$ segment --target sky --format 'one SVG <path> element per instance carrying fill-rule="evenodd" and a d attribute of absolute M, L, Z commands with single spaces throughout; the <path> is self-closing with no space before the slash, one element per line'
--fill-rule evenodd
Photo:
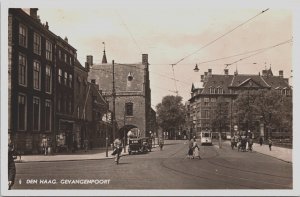
<path fill-rule="evenodd" d="M 274 75 L 278 75 L 279 70 L 284 70 L 284 77 L 291 79 L 293 46 L 292 42 L 275 47 L 258 54 L 251 53 L 215 61 L 214 60 L 277 45 L 293 38 L 293 11 L 290 6 L 284 6 L 264 1 L 253 3 L 238 4 L 236 0 L 230 4 L 225 4 L 220 1 L 178 1 L 101 1 L 97 3 L 90 1 L 75 1 L 74 5 L 61 6 L 57 7 L 53 3 L 48 6 L 40 5 L 38 13 L 42 23 L 48 22 L 51 31 L 63 38 L 67 36 L 70 44 L 77 49 L 77 56 L 83 66 L 87 55 L 93 55 L 95 63 L 101 63 L 103 52 L 103 41 L 105 45 L 108 62 L 114 61 L 120 63 L 132 63 L 141 62 L 142 54 L 145 53 L 149 54 L 150 72 L 150 82 L 152 93 L 152 105 L 153 109 L 166 95 L 176 95 L 176 89 L 179 95 L 183 97 L 183 103 L 189 99 L 192 83 L 200 83 L 200 76 L 211 67 L 213 74 L 223 74 L 225 65 L 241 59 L 246 58 L 229 66 L 229 75 L 237 69 L 239 74 L 257 74 L 266 67 L 271 67 Z M 200 70 L 197 74 L 193 70 L 197 63 Z M 171 64 L 175 64 L 173 73 Z M 265 13 L 259 13 L 269 8 Z M 174 75 L 177 82 L 173 81 Z M 244 58 L 251 55 L 252 57 Z"/>

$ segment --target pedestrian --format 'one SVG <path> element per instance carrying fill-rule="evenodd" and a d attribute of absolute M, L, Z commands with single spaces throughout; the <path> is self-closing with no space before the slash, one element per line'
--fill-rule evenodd
<path fill-rule="evenodd" d="M 159 139 L 159 145 L 161 151 L 163 148 L 164 143 L 163 139 Z"/>
<path fill-rule="evenodd" d="M 193 155 L 193 147 L 195 139 L 195 135 L 193 138 L 193 140 L 192 138 L 189 142 L 189 146 L 188 155 L 189 159 L 193 159 L 194 158 Z"/>
<path fill-rule="evenodd" d="M 15 160 L 14 162 L 15 158 L 16 159 L 14 147 L 13 146 L 11 140 L 9 140 L 8 147 L 8 189 L 11 190 L 11 189 L 14 184 L 16 172 Z"/>
<path fill-rule="evenodd" d="M 201 159 L 200 154 L 200 149 L 196 141 L 197 140 L 194 140 L 193 145 L 193 158 L 197 158 Z"/>
<path fill-rule="evenodd" d="M 85 152 L 89 151 L 88 150 L 88 146 L 89 142 L 88 144 L 88 139 L 86 139 L 84 140 L 84 144 Z"/>
<path fill-rule="evenodd" d="M 262 146 L 263 142 L 263 138 L 261 136 L 259 140 L 260 146 Z"/>
<path fill-rule="evenodd" d="M 270 137 L 268 139 L 269 149 L 271 152 L 272 142 L 272 141 Z"/>
<path fill-rule="evenodd" d="M 120 137 L 116 137 L 116 138 L 113 143 L 114 145 L 114 150 L 112 154 L 113 155 L 115 156 L 115 160 L 116 164 L 119 164 L 119 161 L 120 155 L 122 151 L 122 141 L 118 138 Z"/>
<path fill-rule="evenodd" d="M 251 136 L 248 141 L 248 150 L 252 152 L 253 142 L 253 140 Z"/>

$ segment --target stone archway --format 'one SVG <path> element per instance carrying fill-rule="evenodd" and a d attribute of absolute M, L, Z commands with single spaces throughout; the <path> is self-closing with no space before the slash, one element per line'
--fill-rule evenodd
<path fill-rule="evenodd" d="M 127 137 L 128 132 L 132 129 L 136 129 L 135 128 L 137 129 L 138 127 L 134 125 L 127 125 L 123 126 L 123 127 L 119 129 L 118 133 L 118 137 L 119 135 L 120 139 L 123 139 L 125 134 L 125 139 L 124 139 L 125 141 L 126 146 L 127 144 L 128 135 Z"/>

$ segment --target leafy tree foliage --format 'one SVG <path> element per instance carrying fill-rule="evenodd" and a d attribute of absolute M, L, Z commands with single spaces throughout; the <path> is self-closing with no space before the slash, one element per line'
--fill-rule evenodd
<path fill-rule="evenodd" d="M 168 95 L 170 96 L 166 96 L 161 100 L 163 101 L 156 106 L 157 110 L 157 119 L 158 125 L 164 130 L 168 130 L 166 131 L 177 129 L 182 125 L 185 123 L 185 108 L 182 102 L 182 97 L 180 96 L 174 96 Z"/>
<path fill-rule="evenodd" d="M 226 129 L 224 130 L 225 132 L 227 127 L 228 127 L 230 123 L 229 114 L 229 103 L 224 101 L 224 99 L 223 97 L 219 97 L 217 100 L 214 110 L 215 110 L 214 116 L 212 118 L 212 129 L 215 131 L 222 132 L 222 129 Z"/>
<path fill-rule="evenodd" d="M 255 121 L 261 120 L 265 125 L 270 126 L 274 128 L 284 128 L 292 130 L 292 97 L 287 97 L 283 95 L 278 94 L 278 92 L 274 90 L 259 90 L 257 91 L 246 91 L 238 96 L 239 97 L 235 100 L 236 114 L 236 118 L 238 122 L 242 124 L 247 123 L 250 130 L 254 125 Z"/>

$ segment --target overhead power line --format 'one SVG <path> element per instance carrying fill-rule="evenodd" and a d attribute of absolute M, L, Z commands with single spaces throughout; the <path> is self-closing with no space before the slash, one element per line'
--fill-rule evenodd
<path fill-rule="evenodd" d="M 238 62 L 243 60 L 246 59 L 250 58 L 251 57 L 267 51 L 268 50 L 272 49 L 279 46 L 293 42 L 292 41 L 292 39 L 288 39 L 290 40 L 285 41 L 270 47 L 264 49 L 259 51 L 258 52 L 253 54 L 240 59 L 228 64 L 226 64 L 226 65 L 225 69 L 226 68 L 231 65 Z"/>
<path fill-rule="evenodd" d="M 138 49 L 141 55 L 142 53 L 142 51 L 139 45 L 134 37 L 132 33 L 122 18 L 117 11 L 116 12 L 125 28 L 128 32 L 130 34 L 131 38 L 135 44 Z"/>
<path fill-rule="evenodd" d="M 264 10 L 259 13 L 246 21 L 240 24 L 234 28 L 228 31 L 217 38 L 208 43 L 199 49 L 192 53 L 180 59 L 180 60 L 173 64 L 171 65 L 176 65 L 185 59 L 205 48 L 212 44 L 218 40 L 222 38 L 235 30 L 240 27 L 257 17 L 265 12 L 269 10 L 269 8 L 268 8 Z"/>

